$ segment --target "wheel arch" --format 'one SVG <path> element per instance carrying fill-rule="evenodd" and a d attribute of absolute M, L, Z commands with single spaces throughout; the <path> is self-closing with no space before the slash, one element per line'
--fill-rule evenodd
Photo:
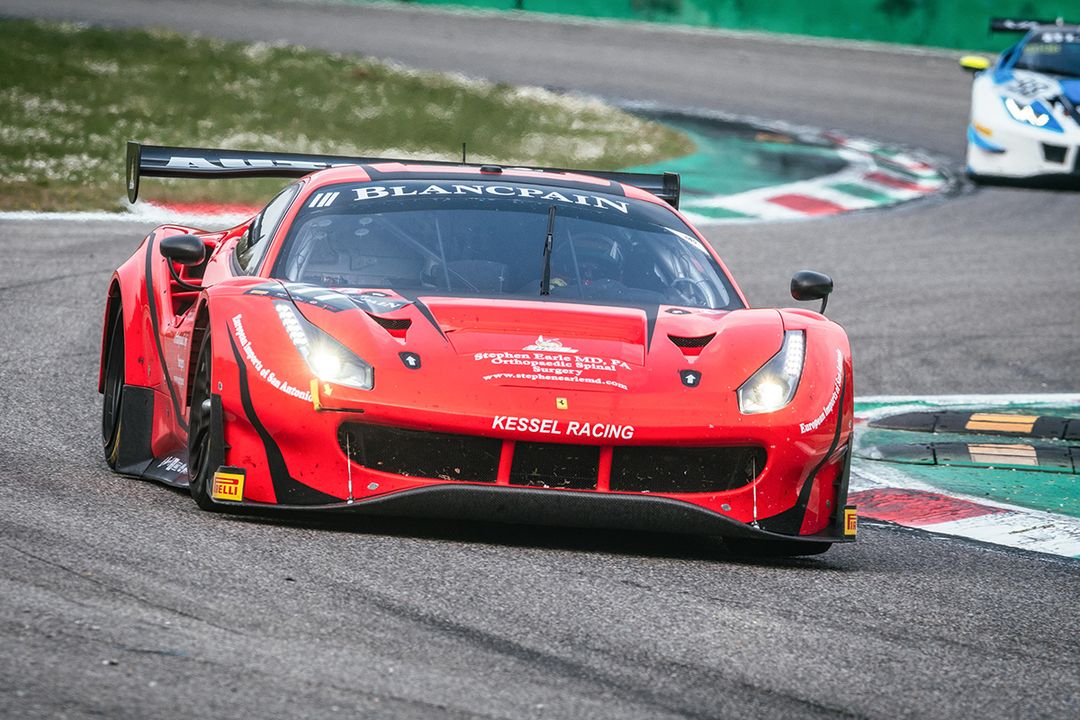
<path fill-rule="evenodd" d="M 122 309 L 122 303 L 120 285 L 115 275 L 110 282 L 106 302 L 104 316 L 99 362 L 98 392 L 103 394 L 104 390 L 105 371 L 108 348 L 110 344 L 112 330 L 116 315 Z"/>
<path fill-rule="evenodd" d="M 105 447 L 107 464 L 116 472 L 127 475 L 142 476 L 153 461 L 154 393 L 146 378 L 146 344 L 149 335 L 139 324 L 148 317 L 143 311 L 144 286 L 137 262 L 142 246 L 138 252 L 115 272 L 109 282 L 104 311 L 98 389 L 104 394 L 110 349 L 118 326 L 123 334 L 123 347 L 117 352 L 123 355 L 123 381 L 112 440 L 107 439 Z"/>
<path fill-rule="evenodd" d="M 122 313 L 122 324 L 125 341 L 125 384 L 150 386 L 145 359 L 152 350 L 152 340 L 149 329 L 143 327 L 143 320 L 148 327 L 148 316 L 145 311 L 145 279 L 141 261 L 145 245 L 145 241 L 133 255 L 114 272 L 109 282 L 104 311 L 99 362 L 98 392 L 104 392 L 104 374 L 113 323 L 118 314 Z"/>

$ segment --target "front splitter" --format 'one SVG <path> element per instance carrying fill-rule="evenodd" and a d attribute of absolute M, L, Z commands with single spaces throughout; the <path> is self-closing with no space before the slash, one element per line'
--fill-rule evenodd
<path fill-rule="evenodd" d="M 636 495 L 497 486 L 461 485 L 437 485 L 398 492 L 351 503 L 344 502 L 325 505 L 283 505 L 249 502 L 216 504 L 221 511 L 232 512 L 271 513 L 323 512 L 473 521 L 677 533 L 793 542 L 852 542 L 856 537 L 839 534 L 793 535 L 774 533 L 691 504 L 667 498 Z"/>

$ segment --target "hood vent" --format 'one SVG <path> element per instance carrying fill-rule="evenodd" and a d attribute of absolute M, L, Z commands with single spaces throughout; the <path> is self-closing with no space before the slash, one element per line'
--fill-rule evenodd
<path fill-rule="evenodd" d="M 681 348 L 691 349 L 696 348 L 703 348 L 715 337 L 716 332 L 707 335 L 695 337 L 684 337 L 672 335 L 668 335 L 669 340 L 677 346 Z"/>
<path fill-rule="evenodd" d="M 679 336 L 668 334 L 669 340 L 681 350 L 686 356 L 696 356 L 700 354 L 703 348 L 709 344 L 717 334 L 715 332 L 707 335 L 692 337 Z"/>
<path fill-rule="evenodd" d="M 367 313 L 373 320 L 386 330 L 393 336 L 400 339 L 404 339 L 406 332 L 411 325 L 411 319 L 407 318 L 386 318 L 375 315 L 371 313 Z"/>

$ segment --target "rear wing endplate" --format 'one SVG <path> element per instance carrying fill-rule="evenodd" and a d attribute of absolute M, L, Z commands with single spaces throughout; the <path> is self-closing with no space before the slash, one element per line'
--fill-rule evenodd
<path fill-rule="evenodd" d="M 452 167 L 485 167 L 479 164 L 446 161 L 410 160 L 289 153 L 159 146 L 130 141 L 127 146 L 126 177 L 128 198 L 133 204 L 137 199 L 141 177 L 195 178 L 298 178 L 315 171 L 335 166 L 386 163 L 419 164 Z M 675 173 L 640 173 L 613 171 L 574 170 L 542 167 L 513 166 L 501 168 L 508 171 L 519 169 L 537 172 L 578 174 L 591 176 L 637 187 L 650 192 L 674 207 L 678 208 L 680 193 L 680 176 Z"/>

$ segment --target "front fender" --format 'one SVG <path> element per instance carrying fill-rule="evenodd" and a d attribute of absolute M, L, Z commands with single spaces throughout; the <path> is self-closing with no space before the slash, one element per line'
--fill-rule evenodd
<path fill-rule="evenodd" d="M 125 384 L 149 387 L 154 385 L 151 367 L 156 364 L 148 361 L 154 357 L 152 328 L 147 311 L 146 293 L 145 260 L 148 245 L 155 236 L 156 231 L 144 239 L 133 254 L 110 277 L 104 313 L 100 354 L 98 391 L 103 393 L 106 357 L 113 320 L 118 312 L 122 312 L 122 324 L 125 340 Z"/>

